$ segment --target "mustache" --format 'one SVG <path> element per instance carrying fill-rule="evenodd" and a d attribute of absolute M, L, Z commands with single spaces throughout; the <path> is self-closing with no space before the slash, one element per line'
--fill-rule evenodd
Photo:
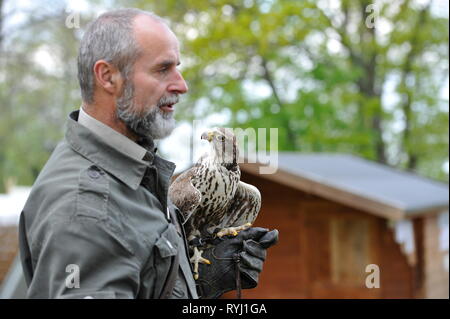
<path fill-rule="evenodd" d="M 175 104 L 179 102 L 179 98 L 178 94 L 171 94 L 173 95 L 164 96 L 158 101 L 157 106 L 158 107 L 160 107 L 166 105 L 171 105 Z"/>

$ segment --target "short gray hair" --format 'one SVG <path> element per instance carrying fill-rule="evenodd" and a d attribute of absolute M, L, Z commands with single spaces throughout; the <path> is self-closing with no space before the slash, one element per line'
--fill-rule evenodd
<path fill-rule="evenodd" d="M 94 65 L 97 61 L 102 59 L 117 67 L 126 82 L 132 73 L 134 64 L 140 53 L 140 49 L 135 38 L 133 31 L 133 21 L 136 16 L 143 14 L 150 16 L 156 20 L 163 22 L 163 19 L 153 13 L 133 8 L 128 9 L 121 9 L 105 12 L 89 24 L 81 40 L 77 62 L 78 70 L 78 77 L 83 101 L 89 103 L 93 102 L 95 84 L 95 78 L 93 70 Z"/>

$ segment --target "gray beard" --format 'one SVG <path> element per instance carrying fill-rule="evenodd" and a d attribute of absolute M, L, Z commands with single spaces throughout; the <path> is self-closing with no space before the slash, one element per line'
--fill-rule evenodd
<path fill-rule="evenodd" d="M 129 130 L 136 134 L 139 138 L 148 137 L 155 139 L 161 139 L 170 135 L 174 129 L 176 124 L 173 116 L 173 112 L 165 112 L 160 109 L 160 106 L 170 104 L 174 104 L 178 102 L 178 95 L 164 96 L 159 100 L 156 106 L 147 106 L 142 110 L 146 113 L 142 114 L 136 111 L 138 109 L 134 101 L 134 85 L 129 81 L 125 86 L 123 94 L 116 102 L 116 114 L 117 118 L 123 121 Z"/>

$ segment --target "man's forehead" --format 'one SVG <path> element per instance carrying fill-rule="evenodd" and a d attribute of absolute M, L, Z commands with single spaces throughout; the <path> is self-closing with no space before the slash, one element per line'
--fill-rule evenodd
<path fill-rule="evenodd" d="M 134 23 L 134 31 L 137 41 L 142 49 L 145 50 L 157 51 L 165 48 L 169 48 L 178 52 L 179 50 L 179 45 L 178 40 L 175 35 L 170 29 L 170 28 L 161 21 L 158 21 L 157 19 L 147 15 L 140 15 L 135 18 Z"/>

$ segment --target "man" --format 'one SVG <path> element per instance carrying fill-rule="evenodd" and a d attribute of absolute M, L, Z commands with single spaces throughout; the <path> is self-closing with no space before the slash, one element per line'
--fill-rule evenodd
<path fill-rule="evenodd" d="M 78 59 L 78 74 L 83 102 L 80 110 L 70 113 L 64 140 L 58 145 L 37 179 L 21 215 L 19 239 L 22 264 L 30 298 L 214 298 L 240 285 L 244 288 L 255 288 L 266 254 L 266 248 L 277 242 L 277 232 L 255 227 L 242 232 L 238 236 L 221 241 L 214 249 L 217 256 L 226 258 L 212 259 L 213 264 L 202 267 L 201 280 L 194 282 L 181 217 L 177 208 L 168 202 L 167 191 L 175 165 L 157 156 L 153 140 L 167 137 L 175 127 L 173 112 L 179 96 L 187 92 L 188 88 L 177 67 L 180 63 L 178 40 L 162 19 L 153 14 L 136 9 L 123 9 L 104 13 L 89 25 L 81 42 Z M 236 256 L 242 260 L 235 268 L 231 256 Z"/>

